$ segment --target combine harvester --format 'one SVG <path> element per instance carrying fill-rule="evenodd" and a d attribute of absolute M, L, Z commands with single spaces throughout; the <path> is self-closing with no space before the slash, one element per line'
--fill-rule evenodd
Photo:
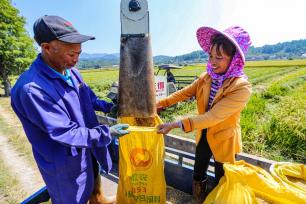
<path fill-rule="evenodd" d="M 156 113 L 156 105 L 153 63 L 149 30 L 149 14 L 147 0 L 121 0 L 121 35 L 120 58 L 119 93 L 119 116 L 133 116 L 137 118 L 139 126 L 152 126 L 152 121 Z M 191 203 L 193 165 L 195 149 L 195 142 L 178 136 L 168 134 L 164 136 L 166 157 L 164 170 L 167 186 L 167 200 L 172 203 Z M 114 164 L 111 173 L 107 175 L 101 172 L 102 176 L 113 181 L 118 182 L 118 141 L 114 140 L 109 146 L 110 153 Z M 242 159 L 250 163 L 268 170 L 273 161 L 271 161 L 242 153 L 237 156 L 238 161 Z M 46 188 L 44 187 L 22 202 L 22 204 L 34 204 L 48 201 L 50 197 Z M 98 116 L 100 123 L 112 125 L 116 123 L 116 119 L 103 116 Z M 209 170 L 210 182 L 214 176 L 213 163 L 213 159 Z"/>

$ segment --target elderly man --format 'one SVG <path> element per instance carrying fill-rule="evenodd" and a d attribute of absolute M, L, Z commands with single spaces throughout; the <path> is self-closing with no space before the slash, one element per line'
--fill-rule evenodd
<path fill-rule="evenodd" d="M 43 16 L 34 23 L 34 38 L 41 48 L 41 52 L 27 71 L 20 76 L 12 90 L 11 105 L 21 121 L 25 132 L 32 146 L 34 156 L 53 203 L 90 203 L 114 202 L 115 198 L 110 200 L 104 197 L 100 189 L 100 181 L 98 161 L 102 169 L 107 172 L 111 169 L 111 162 L 107 146 L 111 142 L 112 136 L 121 136 L 128 133 L 128 125 L 120 124 L 111 127 L 99 124 L 96 117 L 95 111 L 109 112 L 113 104 L 98 99 L 92 90 L 86 85 L 77 69 L 73 68 L 78 61 L 81 50 L 81 43 L 95 38 L 90 36 L 82 35 L 75 29 L 71 23 L 58 16 Z"/>

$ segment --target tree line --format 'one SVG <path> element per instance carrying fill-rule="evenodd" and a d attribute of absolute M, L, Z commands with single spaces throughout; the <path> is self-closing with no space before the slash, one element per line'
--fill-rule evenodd
<path fill-rule="evenodd" d="M 288 59 L 293 59 L 305 57 L 306 53 L 306 38 L 301 40 L 295 40 L 290 42 L 286 42 L 280 43 L 273 45 L 266 45 L 261 47 L 257 47 L 251 46 L 245 60 L 251 60 Z M 174 64 L 183 65 L 197 63 L 203 63 L 207 62 L 208 55 L 201 50 L 199 50 L 186 54 L 177 56 L 173 56 L 159 55 L 154 57 L 154 64 Z M 86 59 L 81 58 L 77 66 L 81 69 L 87 69 L 91 68 L 95 69 L 113 65 L 115 64 L 119 65 L 119 55 L 104 56 L 98 57 L 88 57 L 89 53 Z"/>
<path fill-rule="evenodd" d="M 25 18 L 19 15 L 19 10 L 12 6 L 10 0 L 0 0 L 0 79 L 1 85 L 4 90 L 4 95 L 9 97 L 11 87 L 10 76 L 22 73 L 29 65 L 36 55 L 34 43 L 25 29 Z"/>

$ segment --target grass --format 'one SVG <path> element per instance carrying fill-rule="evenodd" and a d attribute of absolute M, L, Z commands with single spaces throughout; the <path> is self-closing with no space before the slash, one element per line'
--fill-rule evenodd
<path fill-rule="evenodd" d="M 270 147 L 286 160 L 292 160 L 304 163 L 306 163 L 306 117 L 305 103 L 306 97 L 306 87 L 305 83 L 294 90 L 291 94 L 286 96 L 279 102 L 279 106 L 274 109 L 271 113 L 271 119 L 263 127 L 265 138 L 266 145 Z"/>
<path fill-rule="evenodd" d="M 289 67 L 293 66 L 304 67 L 306 66 L 306 59 L 296 59 L 294 60 L 274 60 L 256 61 L 247 61 L 246 64 L 246 68 L 253 67 L 251 68 L 256 68 L 263 67 L 261 68 L 279 67 Z"/>
<path fill-rule="evenodd" d="M 0 113 L 0 134 L 8 138 L 8 142 L 14 147 L 16 151 L 23 155 L 30 165 L 34 167 L 36 164 L 32 154 L 32 150 L 31 146 L 26 137 L 24 133 L 20 123 L 16 116 L 11 119 L 9 124 L 7 119 L 2 117 Z M 26 193 L 20 188 L 17 180 L 15 176 L 11 174 L 9 169 L 6 166 L 0 155 L 0 203 L 8 203 L 15 204 L 21 201 L 26 198 Z M 9 102 L 9 98 L 0 98 L 0 105 L 4 111 L 7 111 L 10 116 L 15 116 Z M 51 204 L 51 200 L 50 202 L 45 202 L 45 204 Z"/>
<path fill-rule="evenodd" d="M 25 135 L 23 130 L 21 124 L 13 112 L 12 108 L 10 106 L 9 99 L 7 98 L 1 98 L 0 96 L 0 105 L 4 110 L 8 110 L 9 115 L 14 117 L 13 118 L 11 122 L 12 123 L 8 123 L 7 119 L 0 116 L 0 133 L 4 136 L 8 138 L 8 142 L 13 145 L 20 154 L 25 155 L 27 160 L 31 165 L 35 165 L 35 161 L 32 155 L 32 149 L 30 144 L 26 136 Z"/>
<path fill-rule="evenodd" d="M 32 153 L 31 146 L 26 137 L 24 133 L 20 123 L 15 116 L 9 124 L 6 118 L 0 117 L 0 134 L 8 138 L 8 142 L 13 146 L 20 155 L 23 155 L 30 165 L 34 167 L 35 163 Z M 5 196 L 4 203 L 20 203 L 20 201 L 26 198 L 26 193 L 22 191 L 19 187 L 18 181 L 17 181 L 15 176 L 10 173 L 10 171 L 4 164 L 0 156 L 0 194 Z M 9 104 L 9 98 L 0 98 L 0 106 L 11 115 L 14 114 Z M 0 196 L 0 203 L 2 201 Z"/>
<path fill-rule="evenodd" d="M 14 204 L 19 203 L 20 203 L 21 200 L 25 198 L 26 194 L 23 190 L 19 188 L 18 180 L 17 180 L 15 176 L 10 173 L 10 169 L 9 169 L 5 166 L 4 162 L 0 157 L 0 203 Z"/>
<path fill-rule="evenodd" d="M 243 110 L 241 118 L 241 123 L 244 147 L 244 151 L 263 156 L 276 160 L 292 160 L 301 162 L 301 161 L 305 162 L 304 158 L 295 155 L 294 151 L 283 151 L 282 149 L 278 149 L 273 150 L 271 147 L 272 143 L 268 142 L 267 132 L 266 124 L 269 124 L 279 114 L 278 110 L 284 107 L 284 104 L 290 105 L 294 100 L 291 94 L 297 94 L 301 95 L 301 91 L 300 87 L 305 85 L 306 69 L 299 69 L 298 71 L 285 75 L 280 79 L 271 84 L 265 91 L 253 94 L 246 108 Z M 278 132 L 274 129 L 270 128 L 271 133 Z M 304 108 L 301 106 L 296 109 L 300 111 Z M 305 124 L 305 118 L 300 121 L 300 122 Z M 303 145 L 299 147 L 305 150 L 305 146 Z M 286 137 L 292 138 L 292 134 Z M 283 102 L 285 96 L 287 100 Z M 303 139 L 299 141 L 303 144 Z M 282 111 L 287 112 L 287 109 Z M 298 138 L 295 135 L 294 138 Z M 286 149 L 284 145 L 283 149 Z"/>
<path fill-rule="evenodd" d="M 106 96 L 109 89 L 111 85 L 114 81 L 118 81 L 119 75 L 119 71 L 120 70 L 112 68 L 114 69 L 91 70 L 82 70 L 81 73 L 84 79 L 84 80 L 91 88 L 96 94 L 96 95 L 102 99 L 109 101 L 109 100 Z"/>
<path fill-rule="evenodd" d="M 257 76 L 253 76 L 252 79 L 249 75 L 250 82 L 251 82 L 253 86 L 264 82 L 273 80 L 278 76 L 282 76 L 288 73 L 298 70 L 298 68 L 294 67 L 288 67 L 286 68 L 277 68 L 277 70 L 272 70 L 274 71 L 270 73 L 266 73 L 258 72 L 256 73 L 261 75 Z"/>

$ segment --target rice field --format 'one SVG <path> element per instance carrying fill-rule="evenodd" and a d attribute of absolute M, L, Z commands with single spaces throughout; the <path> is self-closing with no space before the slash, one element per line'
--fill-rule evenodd
<path fill-rule="evenodd" d="M 253 86 L 253 94 L 249 102 L 241 115 L 241 125 L 243 137 L 243 147 L 245 152 L 275 160 L 281 161 L 293 161 L 306 163 L 306 133 L 305 129 L 306 125 L 305 115 L 306 83 L 306 60 L 286 60 L 282 61 L 261 61 L 247 62 L 245 72 Z M 84 79 L 101 98 L 108 100 L 106 97 L 109 87 L 113 81 L 118 81 L 118 69 L 104 69 L 102 70 L 91 70 L 81 71 Z M 172 121 L 180 119 L 184 117 L 197 114 L 195 102 L 188 101 L 179 104 L 162 112 L 160 117 L 165 121 Z M 171 72 L 176 76 L 199 76 L 205 69 L 205 64 L 196 64 L 198 65 L 186 66 L 179 70 L 175 69 Z M 170 133 L 190 138 L 195 138 L 195 133 L 190 133 L 186 134 L 180 130 L 175 129 Z M 163 70 L 159 74 L 163 75 Z"/>
<path fill-rule="evenodd" d="M 304 60 L 288 60 L 266 61 L 251 61 L 246 63 L 245 72 L 253 86 L 253 93 L 248 104 L 241 114 L 241 125 L 243 137 L 243 147 L 245 152 L 279 161 L 294 161 L 306 163 L 306 129 L 305 111 L 306 87 L 306 59 Z M 107 69 L 81 70 L 83 78 L 86 82 L 100 98 L 110 101 L 106 96 L 113 81 L 118 81 L 119 74 L 119 70 L 115 68 Z M 175 107 L 168 108 L 160 114 L 163 121 L 175 121 L 187 116 L 197 115 L 195 101 L 181 102 Z M 199 76 L 205 69 L 205 64 L 195 64 L 197 65 L 184 66 L 183 69 L 177 69 L 171 70 L 174 76 Z M 190 138 L 195 138 L 195 133 L 185 133 L 177 128 L 170 133 Z M 165 71 L 160 71 L 158 75 L 163 75 Z M 17 77 L 13 77 L 13 82 L 15 81 Z M 155 68 L 155 73 L 157 72 L 157 68 Z"/>

